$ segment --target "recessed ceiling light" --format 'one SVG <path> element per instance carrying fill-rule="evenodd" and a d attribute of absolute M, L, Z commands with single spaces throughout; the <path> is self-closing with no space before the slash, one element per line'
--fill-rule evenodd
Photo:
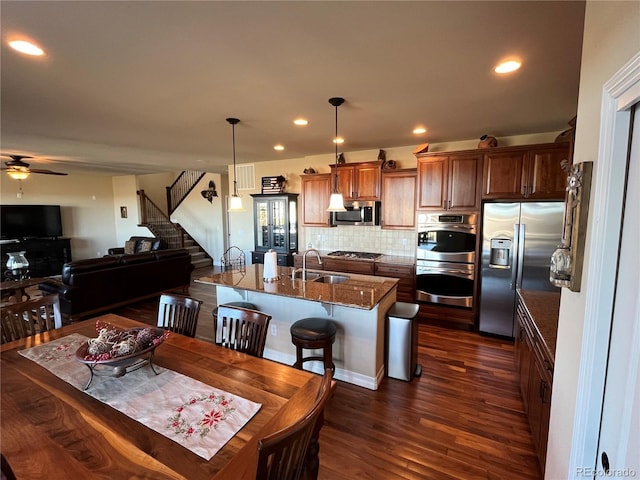
<path fill-rule="evenodd" d="M 15 50 L 28 55 L 35 56 L 40 56 L 44 55 L 44 50 L 34 44 L 24 40 L 14 40 L 9 42 L 9 46 Z"/>
<path fill-rule="evenodd" d="M 500 74 L 509 73 L 518 70 L 521 66 L 521 62 L 517 60 L 510 60 L 501 63 L 494 68 L 495 72 Z"/>
<path fill-rule="evenodd" d="M 301 126 L 305 126 L 309 123 L 307 119 L 302 118 L 298 118 L 293 121 L 293 123 L 296 125 Z"/>
<path fill-rule="evenodd" d="M 427 129 L 423 127 L 416 127 L 413 131 L 414 134 L 422 134 L 426 133 Z"/>
<path fill-rule="evenodd" d="M 338 137 L 333 140 L 333 143 L 340 144 L 344 143 L 344 138 L 340 137 Z"/>
<path fill-rule="evenodd" d="M 278 151 L 282 151 L 286 148 L 283 145 L 279 144 L 278 144 L 273 147 L 274 149 L 274 150 Z"/>

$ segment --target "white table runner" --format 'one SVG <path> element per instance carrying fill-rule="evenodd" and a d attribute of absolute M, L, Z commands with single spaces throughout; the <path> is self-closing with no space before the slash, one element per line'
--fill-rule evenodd
<path fill-rule="evenodd" d="M 172 440 L 208 461 L 260 410 L 262 405 L 210 386 L 179 373 L 154 365 L 157 375 L 148 367 L 138 369 L 118 378 L 95 375 L 90 387 L 84 392 Z M 75 351 L 88 339 L 84 335 L 72 334 L 60 339 L 18 352 L 23 356 L 37 363 L 80 390 L 84 389 L 90 377 L 89 368 L 75 358 Z"/>

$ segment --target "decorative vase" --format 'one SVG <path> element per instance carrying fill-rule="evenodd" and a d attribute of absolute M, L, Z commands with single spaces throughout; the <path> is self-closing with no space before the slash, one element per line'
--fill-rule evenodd
<path fill-rule="evenodd" d="M 11 280 L 15 280 L 19 281 L 28 278 L 28 271 L 29 263 L 25 256 L 26 251 L 21 251 L 17 252 L 8 252 L 7 254 L 9 257 L 6 264 L 7 268 L 6 277 Z"/>
<path fill-rule="evenodd" d="M 569 287 L 571 280 L 571 252 L 569 248 L 563 245 L 558 245 L 558 248 L 552 253 L 550 268 L 550 282 L 554 285 L 560 287 Z"/>

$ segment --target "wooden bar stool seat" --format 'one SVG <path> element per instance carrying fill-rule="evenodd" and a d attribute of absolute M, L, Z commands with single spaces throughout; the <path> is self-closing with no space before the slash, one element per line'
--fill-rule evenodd
<path fill-rule="evenodd" d="M 337 330 L 335 323 L 328 319 L 315 317 L 309 317 L 297 321 L 293 323 L 290 329 L 292 339 L 292 343 L 296 346 L 296 361 L 294 367 L 299 369 L 303 369 L 303 363 L 307 361 L 322 361 L 325 369 L 329 368 L 335 373 L 335 365 L 332 359 L 332 344 L 334 343 Z M 303 349 L 323 349 L 323 356 L 303 356 Z"/>

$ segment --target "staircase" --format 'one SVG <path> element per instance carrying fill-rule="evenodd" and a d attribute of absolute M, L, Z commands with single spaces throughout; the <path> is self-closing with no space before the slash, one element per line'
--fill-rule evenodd
<path fill-rule="evenodd" d="M 212 266 L 213 260 L 187 232 L 178 224 L 172 223 L 167 215 L 159 209 L 155 203 L 144 194 L 144 190 L 139 190 L 138 193 L 141 209 L 141 225 L 147 227 L 156 237 L 164 239 L 167 242 L 168 248 L 184 248 L 189 252 L 194 269 L 199 268 Z"/>
<path fill-rule="evenodd" d="M 187 233 L 184 242 L 184 247 L 189 253 L 191 257 L 191 263 L 195 269 L 206 267 L 212 267 L 213 263 L 213 260 Z"/>

